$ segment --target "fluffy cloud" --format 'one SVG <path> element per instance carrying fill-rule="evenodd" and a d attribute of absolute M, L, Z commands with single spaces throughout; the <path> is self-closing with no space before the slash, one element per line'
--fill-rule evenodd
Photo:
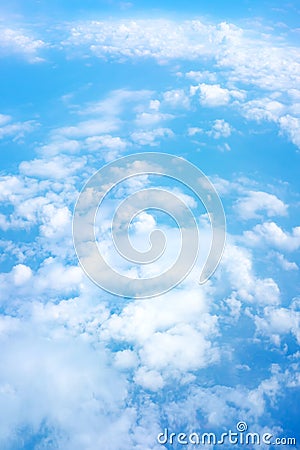
<path fill-rule="evenodd" d="M 274 252 L 276 253 L 272 253 L 272 256 L 275 256 L 277 259 L 282 268 L 287 271 L 296 270 L 300 269 L 299 268 L 298 265 L 294 262 L 288 261 L 282 254 L 278 253 Z"/>
<path fill-rule="evenodd" d="M 214 121 L 212 128 L 208 133 L 210 135 L 216 139 L 229 137 L 231 135 L 232 129 L 229 123 L 222 119 L 218 119 Z"/>
<path fill-rule="evenodd" d="M 188 109 L 190 106 L 190 100 L 188 96 L 183 89 L 175 89 L 168 91 L 164 92 L 163 97 L 164 102 L 165 104 L 170 106 L 173 108 L 184 108 Z"/>
<path fill-rule="evenodd" d="M 291 115 L 285 115 L 287 116 L 280 117 L 279 122 L 281 130 L 288 135 L 290 139 L 296 146 L 300 148 L 300 118 L 289 116 Z"/>
<path fill-rule="evenodd" d="M 137 126 L 142 128 L 143 127 L 153 126 L 158 124 L 164 121 L 172 119 L 174 117 L 170 114 L 165 114 L 157 112 L 149 112 L 151 113 L 145 112 L 141 112 L 143 113 L 138 114 L 135 122 Z"/>
<path fill-rule="evenodd" d="M 194 95 L 198 90 L 199 92 L 200 101 L 203 106 L 214 107 L 223 106 L 229 103 L 230 99 L 230 92 L 227 88 L 223 88 L 218 84 L 212 84 L 210 85 L 203 83 L 198 86 L 191 88 L 191 94 Z"/>
<path fill-rule="evenodd" d="M 190 71 L 185 74 L 186 78 L 191 79 L 197 82 L 199 82 L 208 81 L 212 83 L 217 81 L 217 77 L 216 73 L 207 71 Z"/>
<path fill-rule="evenodd" d="M 242 197 L 236 202 L 234 207 L 236 211 L 242 219 L 246 220 L 260 217 L 259 212 L 265 212 L 268 217 L 279 216 L 283 216 L 287 215 L 287 205 L 283 204 L 285 203 L 279 199 L 275 195 L 260 191 L 251 191 L 244 197 Z"/>
<path fill-rule="evenodd" d="M 137 301 L 125 306 L 121 314 L 114 314 L 105 322 L 101 335 L 104 340 L 112 339 L 119 342 L 126 342 L 133 347 L 140 363 L 135 376 L 137 383 L 151 390 L 157 390 L 163 387 L 169 376 L 175 377 L 184 380 L 186 372 L 194 371 L 200 368 L 205 367 L 217 361 L 219 357 L 218 349 L 209 341 L 217 332 L 217 323 L 216 316 L 210 315 L 204 292 L 190 289 L 171 292 L 151 301 Z"/>
<path fill-rule="evenodd" d="M 286 232 L 281 228 L 274 222 L 264 222 L 263 224 L 259 224 L 254 227 L 253 230 L 244 232 L 245 241 L 246 241 L 248 245 L 258 246 L 259 245 L 266 245 L 271 246 L 275 248 L 288 251 L 292 251 L 297 250 L 300 246 L 300 227 L 294 227 L 292 232 Z"/>
<path fill-rule="evenodd" d="M 203 129 L 199 127 L 189 127 L 188 130 L 188 136 L 194 136 L 198 134 L 205 134 L 214 138 L 215 139 L 226 138 L 230 136 L 232 131 L 232 128 L 229 123 L 222 119 L 216 119 L 212 124 L 211 129 L 210 129 L 206 131 Z"/>
<path fill-rule="evenodd" d="M 272 121 L 276 121 L 284 114 L 286 110 L 286 106 L 282 103 L 274 99 L 266 98 L 261 98 L 263 99 L 258 99 L 247 102 L 242 106 L 242 113 L 247 119 L 259 121 L 265 120 Z"/>
<path fill-rule="evenodd" d="M 161 138 L 170 138 L 174 136 L 174 134 L 172 130 L 168 128 L 158 128 L 151 131 L 136 131 L 131 134 L 131 137 L 134 142 L 140 145 L 148 145 L 153 146 L 158 145 L 160 137 Z"/>
<path fill-rule="evenodd" d="M 17 335 L 7 343 L 7 336 L 2 336 L 2 356 L 1 360 L 0 393 L 1 404 L 7 406 L 1 410 L 0 442 L 3 447 L 17 448 L 31 441 L 32 436 L 41 435 L 39 445 L 43 448 L 47 448 L 50 441 L 61 449 L 95 448 L 100 445 L 109 450 L 134 448 L 134 444 L 129 437 L 130 429 L 135 421 L 134 410 L 125 408 L 126 384 L 120 373 L 110 367 L 109 360 L 102 349 L 95 350 L 82 337 L 77 339 L 43 334 L 42 330 L 30 331 L 29 325 L 19 323 Z"/>
<path fill-rule="evenodd" d="M 85 159 L 83 158 L 72 159 L 71 165 L 69 164 L 70 160 L 63 156 L 56 156 L 50 160 L 42 159 L 35 159 L 29 162 L 25 161 L 20 164 L 20 169 L 21 173 L 31 176 L 35 176 L 43 178 L 65 179 L 75 173 L 85 165 Z"/>
<path fill-rule="evenodd" d="M 74 23 L 70 26 L 68 39 L 63 42 L 64 46 L 69 49 L 75 48 L 82 49 L 84 53 L 93 54 L 99 57 L 128 58 L 147 58 L 152 57 L 162 61 L 177 58 L 192 60 L 210 56 L 216 63 L 217 68 L 229 71 L 227 75 L 231 81 L 255 85 L 267 90 L 286 89 L 297 89 L 299 85 L 299 56 L 298 49 L 288 44 L 284 47 L 262 34 L 252 35 L 246 30 L 229 23 L 210 24 L 196 20 L 188 20 L 179 22 L 167 20 L 129 20 L 124 19 L 117 21 L 85 21 Z M 207 70 L 202 72 L 196 70 L 188 72 L 187 76 L 198 81 L 215 81 L 213 76 Z"/>
<path fill-rule="evenodd" d="M 39 39 L 35 39 L 23 30 L 19 29 L 8 28 L 1 25 L 0 28 L 0 54 L 7 56 L 9 54 L 14 54 L 22 56 L 30 62 L 33 63 L 39 62 L 43 60 L 39 55 L 39 51 L 46 46 L 45 42 Z"/>
<path fill-rule="evenodd" d="M 256 276 L 253 266 L 253 258 L 250 252 L 244 248 L 231 244 L 227 244 L 218 274 L 221 284 L 230 286 L 230 290 L 235 293 L 233 298 L 252 304 L 266 305 L 267 304 L 278 304 L 280 301 L 280 291 L 278 286 L 272 278 L 260 278 Z M 224 271 L 228 275 L 224 277 Z"/>
<path fill-rule="evenodd" d="M 23 264 L 17 264 L 13 269 L 13 281 L 16 286 L 19 286 L 27 282 L 32 276 L 32 270 L 27 266 Z"/>
<path fill-rule="evenodd" d="M 199 94 L 200 103 L 204 106 L 209 107 L 218 107 L 227 105 L 232 100 L 236 99 L 243 100 L 245 96 L 245 92 L 235 89 L 228 89 L 223 87 L 219 84 L 210 84 L 202 83 L 197 86 L 191 86 L 190 91 L 191 95 Z"/>
<path fill-rule="evenodd" d="M 63 127 L 54 131 L 55 135 L 56 135 L 73 139 L 74 138 L 83 138 L 98 135 L 105 133 L 105 134 L 115 130 L 119 128 L 118 120 L 114 119 L 101 120 L 97 119 L 93 119 L 80 122 L 76 125 Z"/>
<path fill-rule="evenodd" d="M 65 153 L 71 153 L 69 154 L 77 153 L 79 152 L 81 148 L 80 144 L 77 140 L 65 139 L 53 139 L 52 141 L 47 144 L 43 145 L 38 149 L 39 153 L 40 153 L 46 157 L 54 156 L 58 154 Z"/>
<path fill-rule="evenodd" d="M 296 301 L 291 306 L 291 308 L 278 308 L 266 307 L 264 310 L 264 317 L 255 316 L 255 322 L 258 333 L 269 337 L 276 345 L 280 345 L 280 340 L 281 336 L 288 334 L 292 334 L 296 339 L 299 345 L 300 341 L 300 314 L 297 305 Z"/>
<path fill-rule="evenodd" d="M 67 47 L 71 47 L 75 46 L 79 47 L 87 45 L 96 56 L 104 58 L 109 56 L 114 57 L 153 57 L 161 60 L 170 58 L 187 57 L 193 59 L 200 55 L 209 54 L 212 46 L 209 42 L 209 35 L 213 28 L 196 21 L 192 22 L 187 21 L 180 25 L 168 20 L 156 19 L 158 20 L 138 20 L 108 21 L 89 21 L 73 24 L 70 30 L 70 35 L 67 40 L 62 43 Z M 185 51 L 189 47 L 189 54 Z"/>
<path fill-rule="evenodd" d="M 212 66 L 214 70 L 191 70 L 185 73 L 185 77 L 201 83 L 197 86 L 191 86 L 191 96 L 198 92 L 201 105 L 209 107 L 220 107 L 232 103 L 247 120 L 264 120 L 276 122 L 283 133 L 287 135 L 294 144 L 299 146 L 299 101 L 298 88 L 300 81 L 300 59 L 298 49 L 287 42 L 283 45 L 259 31 L 254 35 L 247 30 L 225 22 L 217 24 L 203 22 L 199 20 L 173 21 L 167 20 L 132 20 L 125 19 L 117 21 L 84 21 L 71 24 L 69 36 L 61 45 L 73 54 L 78 51 L 85 55 L 107 58 L 127 59 L 138 58 L 154 58 L 161 62 L 165 62 L 171 59 L 196 60 Z M 190 101 L 182 89 L 172 89 L 164 94 L 163 102 L 172 108 L 179 107 L 189 108 Z M 182 72 L 176 74 L 182 77 Z"/>

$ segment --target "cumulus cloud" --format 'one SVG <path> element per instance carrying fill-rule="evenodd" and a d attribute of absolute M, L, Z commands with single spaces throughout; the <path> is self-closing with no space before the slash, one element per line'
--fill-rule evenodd
<path fill-rule="evenodd" d="M 208 130 L 208 135 L 210 135 L 214 138 L 217 139 L 222 138 L 226 138 L 230 136 L 232 131 L 232 128 L 229 123 L 222 119 L 216 119 L 213 124 L 212 128 L 209 132 Z"/>
<path fill-rule="evenodd" d="M 164 92 L 163 97 L 165 104 L 170 106 L 173 108 L 183 108 L 188 109 L 190 106 L 190 100 L 188 96 L 183 89 L 175 89 L 168 91 Z"/>
<path fill-rule="evenodd" d="M 259 121 L 265 120 L 272 121 L 276 121 L 284 114 L 286 110 L 286 106 L 282 103 L 274 99 L 266 98 L 262 98 L 260 99 L 252 100 L 243 104 L 242 109 L 242 113 L 247 119 Z"/>
<path fill-rule="evenodd" d="M 218 107 L 227 105 L 232 100 L 236 99 L 243 100 L 245 96 L 245 92 L 235 89 L 230 89 L 223 87 L 219 84 L 210 84 L 202 83 L 195 86 L 190 86 L 190 93 L 193 97 L 197 92 L 198 94 L 201 105 L 208 107 Z"/>
<path fill-rule="evenodd" d="M 217 81 L 217 77 L 216 73 L 203 70 L 205 71 L 190 71 L 185 74 L 186 78 L 191 79 L 197 82 L 199 82 L 208 81 L 212 83 Z"/>
<path fill-rule="evenodd" d="M 264 309 L 264 313 L 263 317 L 255 316 L 255 323 L 258 333 L 269 337 L 275 344 L 280 345 L 280 340 L 283 335 L 290 334 L 294 335 L 299 345 L 300 341 L 300 313 L 297 309 L 297 306 L 292 304 L 290 308 L 277 308 L 267 307 Z"/>
<path fill-rule="evenodd" d="M 137 301 L 125 306 L 121 314 L 113 314 L 104 325 L 101 335 L 104 340 L 112 339 L 116 341 L 131 343 L 140 363 L 135 376 L 136 382 L 152 390 L 158 390 L 164 385 L 169 376 L 174 376 L 184 379 L 185 372 L 194 371 L 198 369 L 215 363 L 219 357 L 218 349 L 211 342 L 211 337 L 217 333 L 217 321 L 215 316 L 209 314 L 209 309 L 204 293 L 191 289 L 177 291 L 181 295 L 176 294 L 176 290 L 150 302 Z"/>
<path fill-rule="evenodd" d="M 48 447 L 50 442 L 55 442 L 57 448 L 73 449 L 102 447 L 111 450 L 135 447 L 129 436 L 135 417 L 133 410 L 127 409 L 125 404 L 126 392 L 126 384 L 120 373 L 111 367 L 103 349 L 96 351 L 82 338 L 76 339 L 55 335 L 55 329 L 48 330 L 46 336 L 39 330 L 30 331 L 29 325 L 19 323 L 17 335 L 7 343 L 6 335 L 2 337 L 1 380 L 1 403 L 7 407 L 1 409 L 0 441 L 3 446 L 20 447 L 37 435 L 41 435 L 39 444 L 44 448 Z"/>
<path fill-rule="evenodd" d="M 193 59 L 200 55 L 208 54 L 211 47 L 207 33 L 209 27 L 198 21 L 192 23 L 188 21 L 179 26 L 175 23 L 171 21 L 160 19 L 150 19 L 152 20 L 95 21 L 88 21 L 74 24 L 71 28 L 69 38 L 62 43 L 65 47 L 87 45 L 94 54 L 99 57 L 134 57 L 141 58 L 153 57 L 159 59 L 186 57 Z M 185 53 L 187 48 L 189 48 L 189 54 Z"/>
<path fill-rule="evenodd" d="M 69 50 L 73 48 L 85 49 L 85 53 L 103 58 L 109 57 L 116 58 L 155 58 L 162 61 L 170 59 L 180 58 L 188 60 L 193 60 L 209 56 L 216 62 L 217 69 L 229 69 L 228 77 L 232 81 L 255 85 L 267 90 L 286 89 L 297 89 L 299 85 L 299 54 L 297 48 L 290 45 L 283 46 L 267 39 L 263 34 L 251 35 L 247 30 L 225 22 L 214 24 L 198 20 L 175 21 L 158 19 L 138 20 L 122 19 L 124 20 L 92 21 L 83 21 L 71 24 L 69 31 L 69 37 L 62 43 Z M 187 76 L 198 81 L 215 81 L 213 76 L 207 71 L 189 71 Z"/>
<path fill-rule="evenodd" d="M 245 241 L 246 241 L 248 245 L 258 246 L 261 245 L 268 245 L 274 248 L 289 251 L 293 251 L 297 250 L 300 246 L 300 227 L 294 227 L 291 232 L 285 231 L 274 222 L 264 222 L 263 224 L 259 224 L 254 227 L 253 230 L 247 231 L 244 232 Z"/>
<path fill-rule="evenodd" d="M 52 139 L 52 141 L 47 144 L 42 145 L 38 150 L 41 154 L 47 157 L 54 156 L 58 154 L 65 153 L 72 154 L 77 153 L 80 151 L 81 147 L 80 143 L 76 140 L 68 139 L 59 138 L 61 139 Z"/>
<path fill-rule="evenodd" d="M 123 139 L 118 136 L 104 135 L 94 136 L 88 138 L 84 141 L 82 146 L 86 150 L 100 153 L 105 161 L 110 161 L 117 158 L 125 149 L 130 146 L 130 143 Z"/>
<path fill-rule="evenodd" d="M 259 212 L 265 212 L 268 217 L 279 216 L 283 216 L 287 215 L 287 211 L 288 207 L 282 200 L 278 199 L 275 195 L 271 194 L 261 191 L 250 191 L 247 195 L 238 199 L 234 206 L 235 211 L 237 212 L 242 219 L 246 220 L 250 219 L 259 218 L 260 216 Z"/>
<path fill-rule="evenodd" d="M 32 63 L 43 61 L 43 57 L 39 56 L 40 50 L 46 46 L 46 44 L 43 40 L 34 38 L 28 33 L 22 29 L 10 28 L 0 25 L 0 54 L 7 56 L 13 54 L 18 55 L 23 57 L 27 60 Z"/>
<path fill-rule="evenodd" d="M 208 65 L 212 63 L 214 70 L 191 70 L 185 73 L 185 78 L 194 80 L 200 84 L 190 88 L 190 95 L 198 93 L 200 104 L 207 107 L 221 107 L 232 103 L 244 117 L 250 120 L 275 122 L 279 128 L 295 145 L 299 146 L 298 130 L 299 102 L 298 87 L 300 82 L 299 73 L 300 61 L 298 49 L 286 41 L 283 46 L 275 38 L 271 40 L 258 30 L 255 35 L 248 30 L 227 22 L 215 23 L 208 23 L 198 20 L 175 21 L 158 19 L 136 20 L 122 19 L 124 20 L 90 21 L 73 22 L 69 30 L 69 37 L 61 43 L 65 51 L 103 58 L 116 58 L 123 61 L 127 59 L 154 58 L 160 62 L 176 59 L 204 61 Z M 178 107 L 189 108 L 190 100 L 182 89 L 173 89 L 164 93 L 164 102 L 174 109 Z M 226 72 L 226 82 L 224 82 L 224 72 Z M 178 71 L 178 76 L 184 75 Z M 250 98 L 247 102 L 246 97 Z"/>
<path fill-rule="evenodd" d="M 215 84 L 211 85 L 202 83 L 198 86 L 200 98 L 201 105 L 211 107 L 223 106 L 229 103 L 230 99 L 230 93 L 228 89 L 222 88 L 219 84 Z"/>
<path fill-rule="evenodd" d="M 261 278 L 256 275 L 253 266 L 253 255 L 243 247 L 231 244 L 227 244 L 221 264 L 221 267 L 219 272 L 220 282 L 225 285 L 229 283 L 230 289 L 235 293 L 233 298 L 252 304 L 266 305 L 269 304 L 278 304 L 280 301 L 280 290 L 276 282 L 271 278 Z M 224 271 L 228 275 L 224 277 Z"/>
<path fill-rule="evenodd" d="M 13 281 L 16 286 L 19 286 L 27 282 L 32 276 L 32 272 L 31 268 L 23 264 L 17 264 L 13 269 Z"/>

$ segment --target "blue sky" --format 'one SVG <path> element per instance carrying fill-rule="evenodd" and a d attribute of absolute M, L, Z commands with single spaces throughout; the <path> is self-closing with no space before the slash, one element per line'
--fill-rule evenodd
<path fill-rule="evenodd" d="M 300 84 L 299 9 L 296 2 L 265 1 L 209 2 L 85 1 L 25 1 L 15 1 L 1 5 L 0 38 L 0 284 L 0 447 L 6 450 L 56 449 L 71 450 L 150 450 L 182 448 L 179 444 L 159 445 L 157 435 L 167 427 L 172 432 L 223 432 L 235 428 L 237 421 L 247 421 L 249 431 L 296 438 L 298 443 L 287 448 L 299 449 L 299 367 L 300 319 L 299 250 Z M 112 296 L 93 284 L 78 264 L 72 240 L 72 215 L 77 198 L 88 178 L 105 164 L 123 156 L 147 151 L 164 152 L 183 157 L 196 165 L 210 178 L 222 199 L 227 221 L 227 240 L 222 261 L 209 283 L 199 286 L 197 265 L 184 282 L 163 296 L 143 301 Z M 144 240 L 161 218 L 150 211 L 135 220 L 133 229 L 138 243 Z M 116 195 L 121 198 L 140 189 L 167 184 L 150 177 L 127 185 Z M 192 206 L 205 245 L 210 241 L 209 226 L 200 204 Z M 99 225 L 99 240 L 109 248 L 106 225 L 115 203 L 109 200 Z M 179 186 L 168 187 L 193 205 L 192 194 Z M 174 223 L 160 223 L 173 239 Z M 123 269 L 130 273 L 134 270 L 127 261 Z M 232 448 L 222 444 L 205 448 Z"/>

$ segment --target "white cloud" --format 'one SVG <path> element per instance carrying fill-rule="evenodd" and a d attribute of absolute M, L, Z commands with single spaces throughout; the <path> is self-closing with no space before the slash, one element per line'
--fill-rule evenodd
<path fill-rule="evenodd" d="M 138 127 L 146 127 L 150 126 L 150 127 L 158 124 L 164 121 L 169 120 L 173 118 L 173 115 L 164 113 L 156 112 L 142 112 L 137 115 L 135 122 Z"/>
<path fill-rule="evenodd" d="M 172 58 L 184 58 L 194 59 L 201 55 L 209 54 L 213 45 L 209 41 L 210 35 L 210 31 L 213 32 L 213 28 L 196 21 L 191 22 L 187 21 L 180 24 L 170 21 L 161 19 L 139 20 L 125 20 L 120 21 L 116 20 L 102 21 L 84 21 L 72 24 L 69 38 L 61 44 L 67 47 L 78 47 L 87 46 L 94 55 L 101 58 L 110 57 L 132 57 L 143 58 L 152 57 L 162 60 Z"/>
<path fill-rule="evenodd" d="M 248 245 L 259 246 L 264 244 L 278 249 L 289 251 L 293 251 L 297 250 L 300 246 L 300 227 L 294 227 L 292 232 L 286 232 L 281 228 L 274 222 L 264 222 L 263 224 L 259 224 L 254 227 L 253 230 L 244 232 L 245 241 Z"/>
<path fill-rule="evenodd" d="M 196 134 L 200 134 L 204 132 L 201 128 L 197 127 L 189 127 L 188 130 L 188 136 L 195 136 Z"/>
<path fill-rule="evenodd" d="M 262 217 L 258 212 L 265 212 L 268 217 L 279 216 L 283 216 L 287 215 L 287 205 L 283 204 L 285 203 L 279 199 L 275 195 L 260 191 L 249 191 L 246 196 L 242 197 L 235 202 L 234 208 L 241 218 L 245 220 Z"/>
<path fill-rule="evenodd" d="M 0 127 L 1 127 L 11 121 L 12 117 L 11 119 L 11 116 L 3 114 L 0 114 Z"/>
<path fill-rule="evenodd" d="M 203 334 L 203 330 L 199 332 L 192 326 L 188 324 L 180 324 L 170 329 L 162 332 L 156 332 L 143 346 L 139 353 L 141 361 L 145 366 L 156 370 L 169 369 L 178 370 L 182 372 L 194 370 L 207 366 L 215 362 L 218 358 L 218 350 L 214 349 L 211 343 Z M 159 353 L 156 349 L 160 349 Z"/>
<path fill-rule="evenodd" d="M 219 283 L 225 286 L 229 284 L 229 289 L 235 293 L 233 298 L 252 304 L 266 305 L 270 304 L 277 305 L 280 301 L 280 291 L 278 286 L 272 278 L 259 278 L 255 273 L 253 267 L 253 258 L 250 252 L 242 247 L 227 243 L 222 261 L 217 274 L 220 279 Z M 225 277 L 224 270 L 226 274 Z"/>
<path fill-rule="evenodd" d="M 58 154 L 64 153 L 68 153 L 72 154 L 77 153 L 80 151 L 81 147 L 80 143 L 76 140 L 62 139 L 58 139 L 52 141 L 47 144 L 41 146 L 41 147 L 37 149 L 39 153 L 47 157 L 54 156 Z"/>
<path fill-rule="evenodd" d="M 94 136 L 87 138 L 83 144 L 84 148 L 89 151 L 96 152 L 100 151 L 101 157 L 106 161 L 110 161 L 117 158 L 125 149 L 131 145 L 131 144 L 124 139 L 117 136 L 105 135 L 99 136 Z"/>
<path fill-rule="evenodd" d="M 194 80 L 197 82 L 201 82 L 208 81 L 212 83 L 217 81 L 217 74 L 213 72 L 203 71 L 190 71 L 185 74 L 186 78 Z"/>
<path fill-rule="evenodd" d="M 31 176 L 35 176 L 45 178 L 64 179 L 72 175 L 84 167 L 85 163 L 85 158 L 74 158 L 71 160 L 64 156 L 56 156 L 50 160 L 46 159 L 36 159 L 29 161 L 23 161 L 20 165 L 20 172 L 26 175 Z"/>
<path fill-rule="evenodd" d="M 180 108 L 189 109 L 190 105 L 190 100 L 183 89 L 175 89 L 168 91 L 164 92 L 163 96 L 163 100 L 165 104 L 173 108 Z"/>
<path fill-rule="evenodd" d="M 259 121 L 265 120 L 272 121 L 276 121 L 284 114 L 286 110 L 286 106 L 282 103 L 276 100 L 268 98 L 262 98 L 260 99 L 252 100 L 243 104 L 242 107 L 242 113 L 247 119 Z"/>
<path fill-rule="evenodd" d="M 193 96 L 198 93 L 199 95 L 200 102 L 203 106 L 210 107 L 217 107 L 224 106 L 230 103 L 231 100 L 245 100 L 245 92 L 241 90 L 224 88 L 219 84 L 211 84 L 201 83 L 201 84 L 190 87 L 190 95 Z"/>
<path fill-rule="evenodd" d="M 104 119 L 110 118 L 111 120 L 116 117 L 120 116 L 123 112 L 127 112 L 129 106 L 139 104 L 149 100 L 154 91 L 142 89 L 138 90 L 121 89 L 117 89 L 111 91 L 105 98 L 99 101 L 95 101 L 90 103 L 84 107 L 79 109 L 78 113 L 82 115 L 89 115 L 101 117 Z"/>
<path fill-rule="evenodd" d="M 0 178 L 0 201 L 8 201 L 13 202 L 16 197 L 17 193 L 18 195 L 24 187 L 24 183 L 21 180 L 21 179 L 16 176 L 4 176 Z"/>
<path fill-rule="evenodd" d="M 189 127 L 188 130 L 188 136 L 194 136 L 198 134 L 205 134 L 214 138 L 215 139 L 226 138 L 230 136 L 233 129 L 232 128 L 229 123 L 222 119 L 216 119 L 212 124 L 211 129 L 210 129 L 206 131 L 202 128 L 198 127 Z"/>
<path fill-rule="evenodd" d="M 216 139 L 229 137 L 231 135 L 232 129 L 232 128 L 229 123 L 222 119 L 218 119 L 214 121 L 214 122 L 211 130 L 206 133 Z"/>
<path fill-rule="evenodd" d="M 282 131 L 283 132 L 287 134 L 290 139 L 296 146 L 300 148 L 300 118 L 289 116 L 291 115 L 285 115 L 279 119 L 279 124 Z"/>
<path fill-rule="evenodd" d="M 0 114 L 0 139 L 2 139 L 10 137 L 14 140 L 18 140 L 24 137 L 28 133 L 32 132 L 38 125 L 34 120 L 22 122 L 14 122 L 11 116 L 2 114 Z"/>
<path fill-rule="evenodd" d="M 116 352 L 115 357 L 115 364 L 118 369 L 130 369 L 136 367 L 138 363 L 138 359 L 136 353 L 131 350 L 127 349 L 120 351 Z"/>
<path fill-rule="evenodd" d="M 231 149 L 230 145 L 227 143 L 225 143 L 217 146 L 218 150 L 223 152 L 226 151 L 230 151 Z"/>
<path fill-rule="evenodd" d="M 14 54 L 22 56 L 30 62 L 33 63 L 39 62 L 43 60 L 39 55 L 39 50 L 46 46 L 45 42 L 39 39 L 34 38 L 21 29 L 8 28 L 1 25 L 0 28 L 0 54 L 9 55 Z"/>
<path fill-rule="evenodd" d="M 200 102 L 203 106 L 211 107 L 215 107 L 227 105 L 230 101 L 230 92 L 227 88 L 223 88 L 218 84 L 211 84 L 211 85 L 203 83 L 196 87 L 196 90 L 199 90 Z"/>
<path fill-rule="evenodd" d="M 217 318 L 208 312 L 208 302 L 205 298 L 205 293 L 189 287 L 185 290 L 174 291 L 151 301 L 136 301 L 125 306 L 120 314 L 113 314 L 103 325 L 101 336 L 104 340 L 113 339 L 120 342 L 126 342 L 133 347 L 140 363 L 135 375 L 135 381 L 148 389 L 155 390 L 162 388 L 169 376 L 174 376 L 183 381 L 186 372 L 193 371 L 212 364 L 218 360 L 219 356 L 218 348 L 211 343 L 211 339 L 217 332 Z"/>
<path fill-rule="evenodd" d="M 18 286 L 22 285 L 28 281 L 29 281 L 32 276 L 32 270 L 27 266 L 23 264 L 17 264 L 13 269 L 13 281 L 16 286 Z"/>
<path fill-rule="evenodd" d="M 48 238 L 55 237 L 57 239 L 64 235 L 68 231 L 70 231 L 71 227 L 71 213 L 67 207 L 56 208 L 53 204 L 48 204 L 43 207 L 42 212 L 42 224 L 40 227 L 41 235 L 42 235 Z"/>
<path fill-rule="evenodd" d="M 275 404 L 288 380 L 294 376 L 288 372 L 282 373 L 278 365 L 273 364 L 270 369 L 271 375 L 264 378 L 257 382 L 257 384 L 251 388 L 240 385 L 234 387 L 228 386 L 217 385 L 210 387 L 194 386 L 185 401 L 180 403 L 180 408 L 176 412 L 183 416 L 184 420 L 193 421 L 196 427 L 199 422 L 199 414 L 211 430 L 220 427 L 224 428 L 227 424 L 237 423 L 240 417 L 247 423 L 250 429 L 262 434 L 266 432 L 273 433 L 274 436 L 280 435 L 281 427 L 273 427 L 269 422 L 268 427 L 262 427 L 260 418 L 265 417 L 268 407 L 268 402 Z"/>
<path fill-rule="evenodd" d="M 15 302 L 18 295 L 25 299 L 32 299 L 33 291 L 35 298 L 44 294 L 49 301 L 52 295 L 58 295 L 62 296 L 67 295 L 73 292 L 78 292 L 83 278 L 83 273 L 80 267 L 68 265 L 63 265 L 58 258 L 49 257 L 43 261 L 39 268 L 35 272 L 28 266 L 24 264 L 18 264 L 12 268 L 11 272 L 0 274 L 2 289 L 0 297 L 2 302 L 7 303 L 9 299 Z"/>
<path fill-rule="evenodd" d="M 218 24 L 209 23 L 195 19 L 182 21 L 176 21 L 157 19 L 136 20 L 122 19 L 121 20 L 93 21 L 83 21 L 71 24 L 69 31 L 69 37 L 61 44 L 68 49 L 81 49 L 84 55 L 93 55 L 103 58 L 155 58 L 159 61 L 181 58 L 187 60 L 200 60 L 204 57 L 210 57 L 218 70 L 226 70 L 228 80 L 232 82 L 241 82 L 257 86 L 268 91 L 286 89 L 284 90 L 298 89 L 299 83 L 299 67 L 300 61 L 298 49 L 287 43 L 283 44 L 275 39 L 267 39 L 265 34 L 258 31 L 255 35 L 245 28 L 240 28 L 230 23 L 222 22 Z M 187 77 L 200 81 L 216 82 L 215 75 L 206 70 L 202 71 L 194 70 L 186 73 Z"/>
<path fill-rule="evenodd" d="M 73 139 L 74 138 L 84 138 L 111 132 L 117 130 L 119 126 L 119 122 L 116 118 L 107 120 L 98 118 L 99 119 L 93 119 L 80 122 L 76 125 L 72 126 L 68 126 L 57 129 L 53 131 L 53 134 Z"/>
<path fill-rule="evenodd" d="M 290 333 L 294 335 L 298 343 L 300 343 L 300 312 L 294 309 L 292 303 L 292 307 L 290 309 L 286 308 L 280 308 L 266 307 L 264 310 L 264 317 L 255 316 L 255 323 L 257 330 L 260 334 L 268 336 L 276 344 L 280 344 L 280 336 Z"/>
<path fill-rule="evenodd" d="M 144 367 L 140 367 L 136 372 L 135 377 L 135 382 L 139 385 L 143 387 L 152 391 L 157 391 L 162 389 L 165 383 L 164 382 L 163 378 L 159 372 L 154 370 L 148 370 Z"/>
<path fill-rule="evenodd" d="M 171 129 L 167 128 L 158 128 L 151 131 L 136 131 L 131 134 L 131 137 L 134 142 L 140 145 L 148 145 L 153 146 L 158 145 L 160 137 L 161 138 L 171 138 L 175 135 L 174 134 Z"/>
<path fill-rule="evenodd" d="M 300 82 L 300 58 L 298 49 L 282 38 L 282 42 L 275 35 L 272 39 L 259 29 L 254 33 L 230 23 L 223 22 L 216 24 L 195 20 L 176 21 L 147 19 L 143 20 L 122 19 L 118 20 L 73 22 L 70 26 L 69 36 L 61 45 L 69 51 L 83 53 L 85 57 L 89 55 L 104 58 L 116 58 L 122 61 L 129 58 L 154 58 L 163 63 L 171 59 L 197 60 L 213 66 L 214 72 L 207 70 L 193 70 L 186 72 L 186 78 L 202 83 L 197 86 L 192 86 L 190 92 L 192 96 L 199 90 L 201 104 L 208 107 L 225 106 L 232 102 L 248 120 L 270 120 L 276 122 L 283 133 L 287 134 L 293 143 L 299 147 L 299 126 L 297 114 L 299 114 L 298 89 Z M 170 107 L 181 104 L 188 108 L 188 98 L 183 97 L 184 89 L 172 89 L 166 95 Z M 253 98 L 246 102 L 246 88 L 248 97 Z M 224 85 L 224 72 L 226 72 L 226 84 Z"/>
<path fill-rule="evenodd" d="M 299 269 L 298 265 L 294 262 L 291 262 L 286 259 L 283 254 L 277 253 L 275 252 L 274 256 L 276 257 L 279 263 L 284 270 L 289 271 L 293 270 L 297 270 Z"/>
<path fill-rule="evenodd" d="M 151 110 L 158 111 L 160 109 L 160 105 L 161 105 L 160 101 L 156 99 L 157 100 L 150 100 L 149 105 L 149 109 Z"/>
<path fill-rule="evenodd" d="M 130 437 L 130 430 L 135 422 L 134 410 L 126 407 L 125 399 L 127 394 L 125 381 L 118 371 L 112 368 L 104 351 L 100 347 L 97 351 L 82 337 L 72 338 L 55 336 L 55 329 L 48 330 L 46 336 L 41 328 L 30 330 L 30 325 L 22 324 L 12 340 L 2 339 L 0 388 L 1 405 L 6 407 L 1 408 L 0 442 L 2 447 L 7 445 L 21 447 L 28 438 L 41 433 L 40 445 L 44 448 L 48 447 L 50 441 L 58 447 L 68 450 L 93 449 L 99 446 L 108 450 L 119 450 L 136 448 Z M 26 433 L 18 433 L 18 429 L 27 429 Z M 46 417 L 47 425 L 43 425 Z"/>
<path fill-rule="evenodd" d="M 224 68 L 229 68 L 231 71 L 229 76 L 231 81 L 236 82 L 236 81 L 254 85 L 267 91 L 284 90 L 295 88 L 299 85 L 299 53 L 297 48 L 292 46 L 288 42 L 284 46 L 276 43 L 275 39 L 268 40 L 262 35 L 256 35 L 256 37 L 250 37 L 246 30 L 239 29 L 240 34 L 236 33 L 234 40 L 227 40 L 224 50 L 219 52 L 217 58 L 219 67 Z M 232 35 L 231 31 L 223 29 L 225 37 Z M 228 24 L 224 24 L 224 28 L 228 27 Z"/>

